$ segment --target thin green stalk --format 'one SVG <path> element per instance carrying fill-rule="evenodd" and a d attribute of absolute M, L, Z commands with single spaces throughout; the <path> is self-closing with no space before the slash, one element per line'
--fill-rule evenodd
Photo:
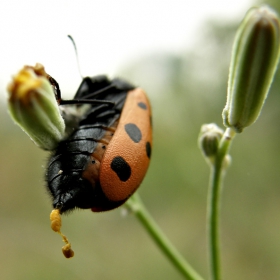
<path fill-rule="evenodd" d="M 211 173 L 209 190 L 208 211 L 208 215 L 207 219 L 209 239 L 209 246 L 210 268 L 211 280 L 221 280 L 220 261 L 220 252 L 219 239 L 220 205 L 220 198 L 222 186 L 222 178 L 224 171 L 226 165 L 225 158 L 228 153 L 230 145 L 235 133 L 232 129 L 228 128 L 225 132 L 221 140 L 219 145 L 219 149 L 213 165 L 212 164 Z"/>
<path fill-rule="evenodd" d="M 183 275 L 185 279 L 192 280 L 203 280 L 203 278 L 196 272 L 171 243 L 168 238 L 167 238 L 151 216 L 145 207 L 140 198 L 138 194 L 136 193 L 126 202 L 126 206 L 133 211 L 144 227 L 161 250 L 175 267 Z"/>

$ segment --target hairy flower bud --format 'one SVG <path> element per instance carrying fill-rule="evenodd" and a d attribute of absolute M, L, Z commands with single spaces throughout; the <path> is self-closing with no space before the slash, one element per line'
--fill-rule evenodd
<path fill-rule="evenodd" d="M 61 116 L 53 88 L 49 81 L 42 65 L 36 63 L 36 67 L 25 66 L 12 80 L 7 89 L 9 94 L 8 103 L 9 112 L 13 119 L 30 137 L 38 146 L 46 150 L 53 150 L 59 141 L 61 141 L 64 135 L 65 125 L 63 118 Z"/>
<path fill-rule="evenodd" d="M 231 61 L 228 85 L 227 102 L 223 112 L 224 125 L 233 129 L 237 132 L 242 132 L 243 129 L 256 121 L 261 111 L 263 105 L 266 98 L 276 70 L 279 58 L 280 42 L 280 28 L 279 19 L 276 13 L 270 7 L 265 6 L 257 8 L 252 8 L 247 14 L 241 24 L 237 32 L 234 43 Z"/>
<path fill-rule="evenodd" d="M 223 135 L 223 130 L 219 128 L 216 124 L 212 123 L 210 124 L 206 124 L 202 125 L 199 137 L 198 142 L 200 148 L 203 153 L 204 157 L 213 163 L 219 147 L 219 143 Z"/>

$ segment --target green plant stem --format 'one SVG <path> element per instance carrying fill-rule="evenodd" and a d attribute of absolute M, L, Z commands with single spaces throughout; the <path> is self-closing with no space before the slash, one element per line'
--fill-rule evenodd
<path fill-rule="evenodd" d="M 176 268 L 186 279 L 193 280 L 203 280 L 203 278 L 193 269 L 178 251 L 171 243 L 168 238 L 167 238 L 151 216 L 145 207 L 140 198 L 138 194 L 136 193 L 126 202 L 126 206 L 135 213 L 135 214 L 154 241 L 170 261 Z"/>
<path fill-rule="evenodd" d="M 225 170 L 226 165 L 225 158 L 228 153 L 230 147 L 231 141 L 236 133 L 231 129 L 227 128 L 220 142 L 218 152 L 216 156 L 214 164 L 212 166 L 211 171 L 208 201 L 208 212 L 207 219 L 209 239 L 209 246 L 210 268 L 211 280 L 221 280 L 220 262 L 219 233 L 220 204 L 220 200 L 222 185 L 222 180 L 223 174 Z"/>

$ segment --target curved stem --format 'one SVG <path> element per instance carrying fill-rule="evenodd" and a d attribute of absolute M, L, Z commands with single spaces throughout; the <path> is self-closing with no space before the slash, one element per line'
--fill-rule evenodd
<path fill-rule="evenodd" d="M 203 280 L 203 278 L 196 272 L 171 243 L 161 230 L 149 213 L 142 202 L 138 194 L 136 193 L 126 202 L 126 206 L 135 213 L 135 214 L 154 241 L 170 261 L 176 268 L 183 275 L 185 279 L 194 280 Z"/>
<path fill-rule="evenodd" d="M 214 163 L 211 169 L 211 173 L 209 190 L 208 203 L 208 214 L 207 219 L 209 239 L 209 248 L 210 266 L 211 280 L 221 280 L 220 262 L 219 233 L 220 202 L 220 198 L 222 186 L 222 178 L 224 171 L 225 157 L 228 153 L 230 147 L 231 141 L 236 133 L 232 129 L 228 128 L 225 132 L 220 142 L 219 149 Z"/>

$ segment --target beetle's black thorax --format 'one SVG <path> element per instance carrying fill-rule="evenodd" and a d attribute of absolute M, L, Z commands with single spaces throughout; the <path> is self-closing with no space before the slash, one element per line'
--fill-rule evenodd
<path fill-rule="evenodd" d="M 113 134 L 116 125 L 121 113 L 126 97 L 128 91 L 133 89 L 134 87 L 124 81 L 117 79 L 110 81 L 104 76 L 99 76 L 92 78 L 85 78 L 82 82 L 74 98 L 78 104 L 69 106 L 76 106 L 77 110 L 80 105 L 78 99 L 88 99 L 89 103 L 93 100 L 105 100 L 113 102 L 112 104 L 91 104 L 83 116 L 79 120 L 77 127 L 73 127 L 74 131 L 64 140 L 59 143 L 57 148 L 50 158 L 47 174 L 47 187 L 53 199 L 53 204 L 54 208 L 59 208 L 63 212 L 76 208 L 94 208 L 98 209 L 99 205 L 107 205 L 108 209 L 117 207 L 107 202 L 105 197 L 102 193 L 97 176 L 97 180 L 90 181 L 84 178 L 83 173 L 89 165 L 95 163 L 94 155 L 96 151 L 103 156 L 102 149 L 106 149 L 108 140 Z M 97 165 L 96 173 L 99 170 Z"/>

